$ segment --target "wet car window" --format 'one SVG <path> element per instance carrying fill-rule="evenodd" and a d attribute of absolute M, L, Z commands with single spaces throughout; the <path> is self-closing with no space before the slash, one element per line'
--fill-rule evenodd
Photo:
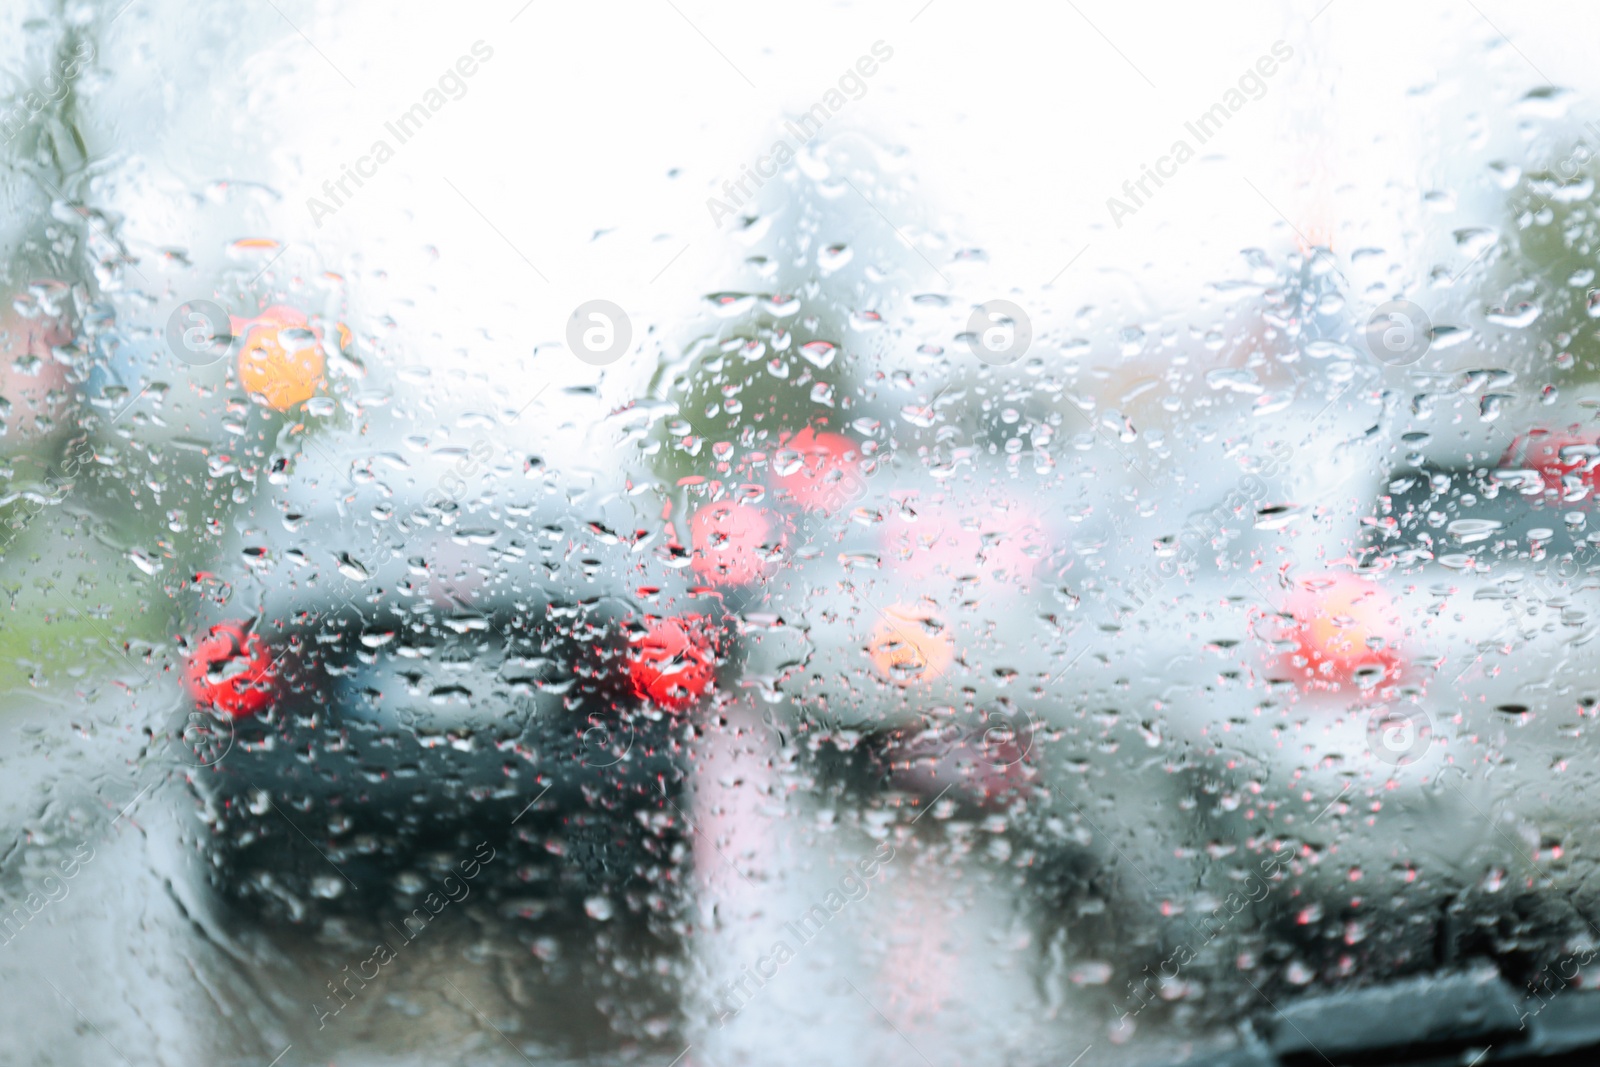
<path fill-rule="evenodd" d="M 1247 9 L 979 6 L 956 0 L 773 10 L 712 3 L 414 5 L 20 0 L 1 14 L 0 272 L 0 1062 L 25 1064 L 1265 1064 L 1585 1062 L 1596 1048 L 1595 758 L 1600 459 L 1600 124 L 1589 9 L 1441 3 L 1394 10 L 1349 0 Z"/>

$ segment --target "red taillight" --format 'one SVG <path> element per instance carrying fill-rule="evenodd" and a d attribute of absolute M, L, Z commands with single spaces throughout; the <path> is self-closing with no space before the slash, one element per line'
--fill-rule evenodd
<path fill-rule="evenodd" d="M 1331 574 L 1301 579 L 1285 605 L 1288 619 L 1279 621 L 1281 639 L 1293 644 L 1286 656 L 1286 665 L 1301 682 L 1345 684 L 1364 679 L 1370 684 L 1399 678 L 1404 660 L 1396 644 L 1401 628 L 1395 603 L 1383 587 L 1353 575 Z"/>
<path fill-rule="evenodd" d="M 712 623 L 703 616 L 690 614 L 679 618 L 648 618 L 645 623 L 645 632 L 632 639 L 628 662 L 629 680 L 636 694 L 667 710 L 680 711 L 691 707 L 712 690 L 715 681 L 718 641 Z"/>
<path fill-rule="evenodd" d="M 698 576 L 716 585 L 735 586 L 751 584 L 762 576 L 771 556 L 782 544 L 782 536 L 774 522 L 763 509 L 724 501 L 702 507 L 691 517 L 692 568 Z"/>
<path fill-rule="evenodd" d="M 1600 476 L 1595 468 L 1600 465 L 1600 449 L 1593 438 L 1585 438 L 1575 434 L 1557 433 L 1541 429 L 1534 429 L 1515 438 L 1500 462 L 1500 467 L 1536 471 L 1541 474 L 1546 489 L 1561 492 L 1565 489 L 1564 477 L 1573 476 L 1592 489 L 1600 485 Z"/>
<path fill-rule="evenodd" d="M 853 441 L 839 434 L 819 432 L 807 427 L 796 433 L 779 439 L 779 452 L 798 453 L 799 467 L 774 475 L 774 483 L 781 497 L 792 501 L 808 511 L 834 511 L 861 495 L 865 483 L 850 461 L 859 451 Z"/>
<path fill-rule="evenodd" d="M 273 656 L 267 644 L 259 635 L 247 631 L 245 623 L 230 622 L 217 625 L 196 646 L 185 665 L 185 682 L 191 697 L 220 713 L 235 718 L 249 717 L 259 713 L 271 703 L 276 693 L 276 675 Z"/>

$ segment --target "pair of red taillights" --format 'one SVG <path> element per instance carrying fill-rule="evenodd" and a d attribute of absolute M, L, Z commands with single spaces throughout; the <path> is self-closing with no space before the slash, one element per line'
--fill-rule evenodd
<path fill-rule="evenodd" d="M 635 694 L 666 710 L 679 711 L 692 706 L 712 690 L 724 632 L 706 616 L 691 614 L 675 618 L 651 617 L 645 620 L 643 632 L 631 639 L 627 662 L 628 680 Z M 249 718 L 268 708 L 281 692 L 282 679 L 274 649 L 245 620 L 215 625 L 192 651 L 185 665 L 185 683 L 190 696 L 200 705 L 229 718 Z"/>

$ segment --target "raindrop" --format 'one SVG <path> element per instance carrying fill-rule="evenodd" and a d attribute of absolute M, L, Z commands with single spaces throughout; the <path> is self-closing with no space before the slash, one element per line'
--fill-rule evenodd
<path fill-rule="evenodd" d="M 832 343 L 818 340 L 806 343 L 799 350 L 801 355 L 814 366 L 820 369 L 828 367 L 834 360 L 838 351 L 837 346 Z"/>
<path fill-rule="evenodd" d="M 818 267 L 823 276 L 827 276 L 849 263 L 853 257 L 853 250 L 845 244 L 835 244 L 826 247 L 819 251 L 817 258 Z"/>

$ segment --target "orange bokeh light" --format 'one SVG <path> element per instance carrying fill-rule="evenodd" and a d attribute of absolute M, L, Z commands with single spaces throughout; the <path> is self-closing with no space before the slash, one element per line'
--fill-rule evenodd
<path fill-rule="evenodd" d="M 945 674 L 954 660 L 954 642 L 943 622 L 930 612 L 903 605 L 895 605 L 886 610 L 869 639 L 868 654 L 879 673 L 897 685 L 905 686 L 932 681 Z"/>
<path fill-rule="evenodd" d="M 230 318 L 231 330 L 241 341 L 237 364 L 241 383 L 250 394 L 262 396 L 271 408 L 282 411 L 309 400 L 324 385 L 325 359 L 320 331 L 308 329 L 308 316 L 294 308 L 275 304 L 251 319 Z M 304 330 L 310 335 L 309 340 L 295 339 L 301 343 L 285 344 L 284 330 Z"/>

